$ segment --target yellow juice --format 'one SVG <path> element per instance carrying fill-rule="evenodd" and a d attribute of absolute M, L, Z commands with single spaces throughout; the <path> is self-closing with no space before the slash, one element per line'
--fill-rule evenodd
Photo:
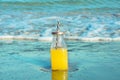
<path fill-rule="evenodd" d="M 60 70 L 56 71 L 52 71 L 52 80 L 68 80 L 68 72 L 63 70 Z"/>
<path fill-rule="evenodd" d="M 51 49 L 51 62 L 52 70 L 68 70 L 68 58 L 67 49 L 63 48 L 55 48 Z"/>

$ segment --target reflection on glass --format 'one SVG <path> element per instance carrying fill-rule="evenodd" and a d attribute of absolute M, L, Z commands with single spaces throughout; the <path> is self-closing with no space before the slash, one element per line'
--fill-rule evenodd
<path fill-rule="evenodd" d="M 58 71 L 60 70 L 56 71 L 52 71 L 52 80 L 68 80 L 68 71 L 63 71 L 65 70 L 61 71 L 63 70 Z"/>

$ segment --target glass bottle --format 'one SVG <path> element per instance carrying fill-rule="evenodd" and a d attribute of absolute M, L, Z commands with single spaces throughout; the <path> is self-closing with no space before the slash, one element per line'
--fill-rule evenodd
<path fill-rule="evenodd" d="M 63 36 L 64 33 L 59 30 L 59 23 L 58 21 L 57 30 L 54 32 L 52 32 L 53 38 L 50 51 L 51 55 L 51 64 L 52 70 L 68 70 L 68 56 L 66 44 L 65 44 Z"/>

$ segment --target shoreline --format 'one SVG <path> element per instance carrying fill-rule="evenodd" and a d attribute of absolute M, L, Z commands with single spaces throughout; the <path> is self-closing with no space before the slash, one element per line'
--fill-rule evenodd
<path fill-rule="evenodd" d="M 74 37 L 65 37 L 65 40 L 71 41 L 75 41 L 88 42 L 113 42 L 120 41 L 120 37 L 116 38 L 106 38 L 98 37 L 92 38 L 88 38 Z M 39 41 L 52 41 L 52 37 L 35 37 L 21 36 L 12 36 L 8 35 L 10 36 L 0 36 L 0 40 L 26 40 Z"/>

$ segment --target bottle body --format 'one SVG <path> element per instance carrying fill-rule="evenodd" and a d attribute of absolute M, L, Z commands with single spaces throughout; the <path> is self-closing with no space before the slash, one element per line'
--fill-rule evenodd
<path fill-rule="evenodd" d="M 51 51 L 51 60 L 52 70 L 67 70 L 68 68 L 68 58 L 67 49 L 63 48 L 52 48 Z"/>
<path fill-rule="evenodd" d="M 52 71 L 52 80 L 68 80 L 68 72 L 66 71 L 61 70 L 57 71 Z"/>
<path fill-rule="evenodd" d="M 54 35 L 53 38 L 53 40 L 50 51 L 51 55 L 51 64 L 52 70 L 68 70 L 68 54 L 66 46 L 63 38 L 62 35 Z"/>

